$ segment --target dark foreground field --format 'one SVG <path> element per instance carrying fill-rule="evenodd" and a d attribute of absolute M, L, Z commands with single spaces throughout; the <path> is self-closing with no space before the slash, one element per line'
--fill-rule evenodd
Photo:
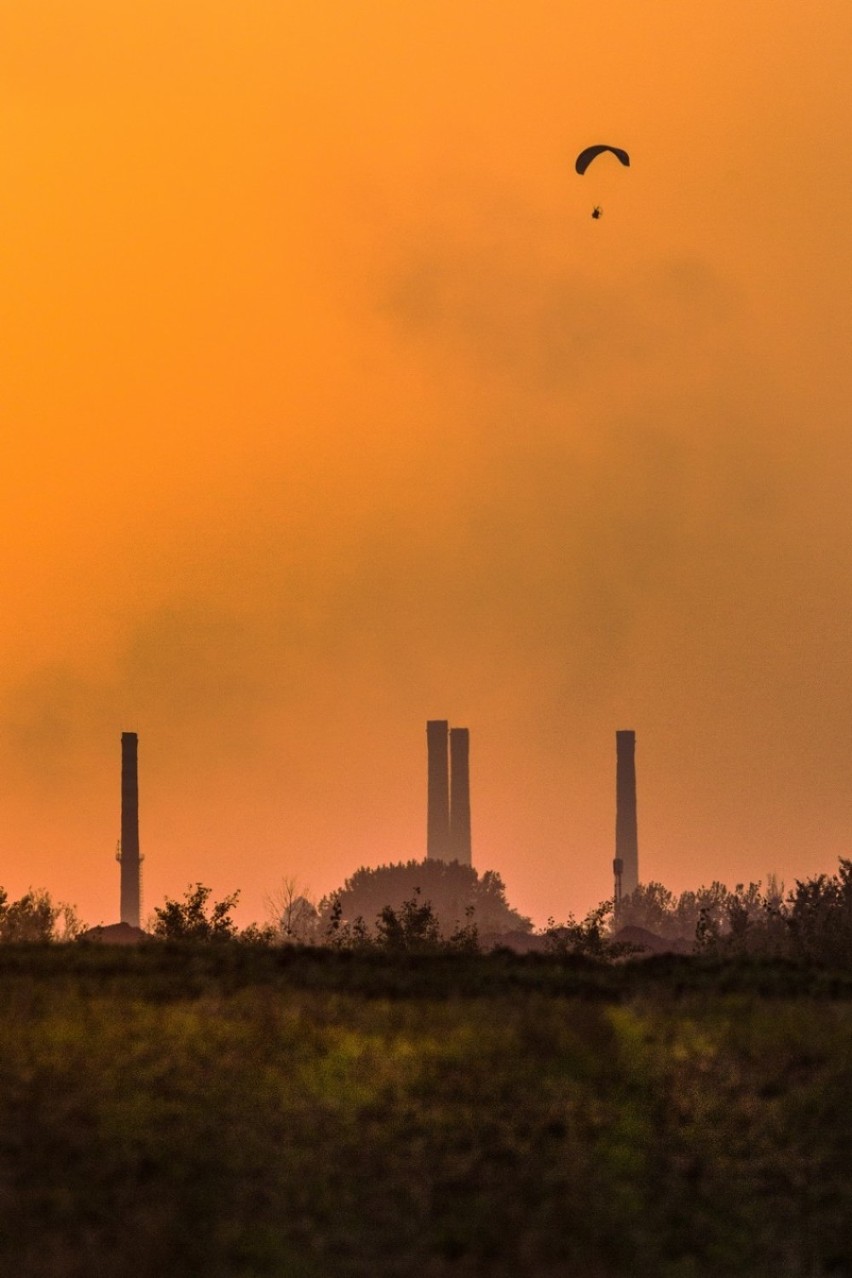
<path fill-rule="evenodd" d="M 442 956 L 405 961 L 344 954 L 282 955 L 229 945 L 193 951 L 154 946 L 138 951 L 5 947 L 0 954 L 0 1275 L 216 1278 L 220 1276 L 453 1275 L 582 1278 L 852 1274 L 852 977 L 779 965 L 703 967 L 693 960 L 657 960 L 606 970 L 544 958 Z"/>

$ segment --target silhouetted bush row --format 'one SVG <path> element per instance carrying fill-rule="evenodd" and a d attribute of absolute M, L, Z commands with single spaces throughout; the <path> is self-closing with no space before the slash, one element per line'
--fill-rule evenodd
<path fill-rule="evenodd" d="M 760 884 L 737 885 L 732 892 L 719 882 L 676 897 L 658 882 L 641 886 L 619 904 L 613 930 L 616 936 L 626 927 L 641 927 L 662 938 L 691 942 L 692 952 L 720 957 L 735 955 L 813 961 L 843 967 L 852 965 L 852 861 L 841 858 L 836 875 L 822 875 L 796 882 L 789 892 L 771 878 L 765 891 Z"/>
<path fill-rule="evenodd" d="M 509 906 L 501 876 L 452 862 L 416 861 L 360 870 L 316 906 L 290 882 L 270 901 L 273 923 L 239 929 L 231 916 L 240 892 L 213 901 L 210 888 L 198 882 L 188 887 L 182 899 L 167 898 L 154 912 L 148 936 L 161 941 L 188 943 L 236 942 L 253 947 L 308 946 L 368 954 L 474 954 L 500 947 L 533 949 L 552 957 L 576 957 L 610 964 L 641 953 L 667 951 L 722 960 L 737 956 L 823 964 L 833 968 L 852 968 L 852 861 L 841 858 L 837 873 L 795 882 L 789 892 L 772 877 L 764 890 L 759 882 L 730 889 L 720 882 L 676 895 L 657 882 L 641 885 L 615 907 L 612 901 L 603 902 L 580 921 L 571 916 L 561 925 L 550 919 L 544 931 L 534 934 L 532 923 Z M 48 892 L 32 890 L 13 903 L 0 887 L 0 943 L 66 941 L 80 938 L 82 927 L 72 907 L 54 903 Z"/>

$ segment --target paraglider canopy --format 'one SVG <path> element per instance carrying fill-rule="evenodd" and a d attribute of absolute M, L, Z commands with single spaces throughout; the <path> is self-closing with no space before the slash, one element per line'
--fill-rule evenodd
<path fill-rule="evenodd" d="M 600 144 L 587 147 L 576 157 L 575 168 L 577 173 L 583 175 L 591 162 L 602 153 L 609 152 L 615 155 L 622 165 L 630 167 L 630 159 L 628 153 L 623 149 L 607 145 Z"/>

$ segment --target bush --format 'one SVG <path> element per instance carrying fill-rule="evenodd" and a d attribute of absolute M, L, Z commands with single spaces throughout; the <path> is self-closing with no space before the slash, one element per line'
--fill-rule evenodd
<path fill-rule="evenodd" d="M 633 950 L 630 945 L 617 943 L 611 939 L 611 918 L 613 911 L 613 901 L 607 900 L 590 912 L 579 923 L 571 914 L 565 923 L 558 925 L 550 917 L 545 932 L 545 953 L 557 956 L 578 956 L 607 961 L 629 954 Z"/>
<path fill-rule="evenodd" d="M 331 905 L 325 941 L 334 948 L 391 954 L 421 954 L 450 952 L 471 954 L 480 952 L 478 931 L 472 917 L 472 910 L 468 909 L 466 923 L 458 926 L 448 937 L 442 936 L 439 921 L 430 901 L 422 901 L 419 889 L 415 889 L 413 895 L 404 901 L 397 910 L 387 904 L 378 913 L 374 929 L 370 929 L 360 916 L 350 923 L 343 920 L 341 903 L 335 900 Z"/>
<path fill-rule="evenodd" d="M 155 908 L 152 932 L 154 936 L 167 940 L 188 941 L 223 941 L 239 939 L 249 943 L 268 944 L 273 938 L 272 929 L 262 929 L 253 923 L 240 934 L 231 916 L 231 912 L 237 903 L 240 893 L 236 891 L 208 907 L 212 889 L 200 883 L 188 886 L 182 901 L 166 898 L 163 906 Z"/>

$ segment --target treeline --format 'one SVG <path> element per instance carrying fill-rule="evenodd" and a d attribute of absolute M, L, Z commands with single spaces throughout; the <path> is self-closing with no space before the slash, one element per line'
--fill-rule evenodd
<path fill-rule="evenodd" d="M 841 966 L 852 965 L 852 860 L 841 859 L 836 873 L 796 881 L 790 891 L 771 877 L 765 890 L 760 883 L 736 886 L 732 891 L 719 882 L 676 896 L 659 883 L 643 884 L 621 903 L 614 920 L 616 937 L 624 928 L 641 927 L 661 938 L 688 944 L 693 952 L 719 956 L 744 955 L 815 961 Z"/>
<path fill-rule="evenodd" d="M 506 932 L 532 933 L 533 923 L 510 907 L 501 875 L 492 871 L 478 872 L 468 866 L 431 860 L 411 861 L 357 870 L 340 888 L 316 902 L 291 879 L 285 880 L 267 900 L 268 922 L 239 928 L 233 916 L 241 894 L 238 890 L 216 900 L 209 886 L 199 882 L 189 885 L 181 898 L 166 898 L 146 922 L 145 935 L 155 939 L 189 942 L 237 941 L 256 945 L 297 945 L 368 949 L 460 949 L 470 952 Z M 48 891 L 32 889 L 14 903 L 0 887 L 0 942 L 42 942 L 103 939 L 112 929 L 100 926 L 87 929 L 71 906 L 54 902 Z"/>
<path fill-rule="evenodd" d="M 493 946 L 496 939 L 511 934 L 529 935 L 534 924 L 509 906 L 501 875 L 489 870 L 479 875 L 471 866 L 426 859 L 357 870 L 340 888 L 315 903 L 299 889 L 294 880 L 286 880 L 268 902 L 272 921 L 263 926 L 254 924 L 240 931 L 231 917 L 240 893 L 212 902 L 210 889 L 199 883 L 189 887 L 182 899 L 169 899 L 155 910 L 150 930 L 153 936 L 176 941 L 238 940 L 245 943 L 320 946 L 364 952 L 474 952 Z"/>
<path fill-rule="evenodd" d="M 640 886 L 617 905 L 606 900 L 580 921 L 571 916 L 562 924 L 551 918 L 544 929 L 536 933 L 530 920 L 510 907 L 500 875 L 489 871 L 479 875 L 471 867 L 437 861 L 407 862 L 356 871 L 339 890 L 315 903 L 289 879 L 268 901 L 270 922 L 239 928 L 233 917 L 239 891 L 214 901 L 211 889 L 200 882 L 189 886 L 182 898 L 168 898 L 154 911 L 146 932 L 153 939 L 184 942 L 236 942 L 258 946 L 292 945 L 378 953 L 474 953 L 502 948 L 536 950 L 556 956 L 578 955 L 608 963 L 660 950 L 718 958 L 738 956 L 816 962 L 836 967 L 852 967 L 852 860 L 841 859 L 836 873 L 796 881 L 789 891 L 774 878 L 729 889 L 720 882 L 676 895 L 656 881 Z M 53 901 L 48 892 L 31 890 L 15 902 L 0 887 L 0 943 L 93 940 L 98 928 L 87 933 L 72 907 Z"/>

